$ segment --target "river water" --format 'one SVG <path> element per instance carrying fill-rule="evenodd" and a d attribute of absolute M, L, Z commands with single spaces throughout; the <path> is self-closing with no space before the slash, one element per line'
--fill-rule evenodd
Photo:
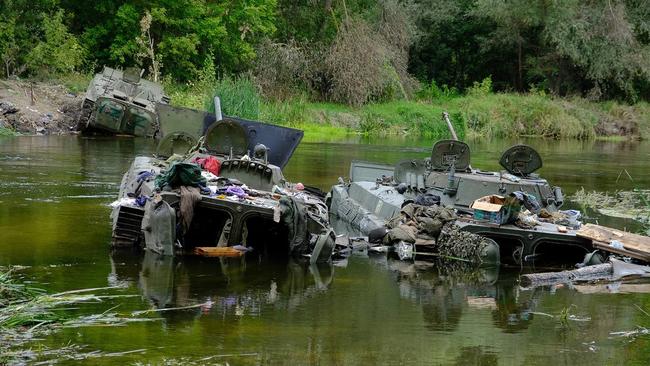
<path fill-rule="evenodd" d="M 99 351 L 107 356 L 91 360 L 93 364 L 131 364 L 142 360 L 156 365 L 170 359 L 184 363 L 273 364 L 364 364 L 507 365 L 648 364 L 650 360 L 650 337 L 624 338 L 610 334 L 650 325 L 650 317 L 639 309 L 650 311 L 649 285 L 619 284 L 522 290 L 517 284 L 518 268 L 467 270 L 456 265 L 421 262 L 402 262 L 381 256 L 355 256 L 333 266 L 308 267 L 293 261 L 281 262 L 192 258 L 165 258 L 110 250 L 109 203 L 115 198 L 121 176 L 136 154 L 147 154 L 154 148 L 150 141 L 124 138 L 49 137 L 0 138 L 0 264 L 29 266 L 20 273 L 35 286 L 54 291 L 113 286 L 121 287 L 110 294 L 131 295 L 67 311 L 93 315 L 110 309 L 125 314 L 142 309 L 180 307 L 203 303 L 203 307 L 157 313 L 155 321 L 112 327 L 91 327 L 59 330 L 38 343 L 53 348 L 76 343 L 86 352 Z M 607 191 L 649 187 L 650 144 L 646 142 L 557 141 L 529 140 L 545 159 L 541 174 L 569 194 L 581 189 Z M 425 157 L 430 151 L 431 142 L 390 139 L 365 140 L 353 137 L 348 141 L 302 144 L 285 170 L 286 178 L 327 189 L 340 176 L 346 177 L 351 159 L 391 163 L 401 159 Z M 484 169 L 498 169 L 498 157 L 513 141 L 472 141 L 472 166 Z M 623 228 L 635 226 L 631 221 L 600 218 L 604 223 Z M 564 322 L 558 316 L 565 308 L 573 316 Z"/>

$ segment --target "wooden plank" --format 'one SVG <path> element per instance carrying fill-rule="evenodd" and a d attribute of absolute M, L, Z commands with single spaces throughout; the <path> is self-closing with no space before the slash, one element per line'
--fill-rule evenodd
<path fill-rule="evenodd" d="M 650 262 L 650 254 L 645 254 L 634 251 L 624 249 L 620 249 L 612 247 L 607 243 L 595 241 L 593 241 L 592 244 L 595 248 L 599 249 L 613 253 L 622 255 L 642 260 Z"/>
<path fill-rule="evenodd" d="M 239 257 L 243 255 L 243 252 L 238 250 L 231 247 L 197 247 L 193 250 L 195 254 L 207 257 Z"/>
<path fill-rule="evenodd" d="M 617 293 L 643 293 L 645 294 L 650 293 L 650 284 L 638 283 L 639 284 L 620 283 L 613 286 L 612 284 L 601 284 L 579 285 L 573 285 L 573 289 L 580 293 L 587 294 Z"/>
<path fill-rule="evenodd" d="M 582 237 L 594 240 L 599 242 L 610 243 L 613 239 L 622 242 L 626 250 L 635 251 L 643 254 L 650 255 L 650 237 L 640 235 L 621 231 L 615 229 L 592 224 L 585 224 L 576 233 L 576 235 Z"/>

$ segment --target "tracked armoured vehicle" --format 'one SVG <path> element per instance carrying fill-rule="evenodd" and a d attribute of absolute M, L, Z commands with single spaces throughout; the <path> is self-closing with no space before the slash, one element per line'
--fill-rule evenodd
<path fill-rule="evenodd" d="M 552 187 L 548 181 L 535 173 L 542 165 L 542 158 L 531 146 L 517 145 L 505 151 L 499 161 L 504 170 L 499 172 L 483 171 L 471 166 L 470 146 L 464 142 L 453 139 L 434 143 L 430 157 L 402 161 L 393 166 L 357 161 L 351 163 L 348 183 L 341 178 L 338 185 L 333 186 L 328 198 L 329 209 L 336 221 L 337 233 L 342 225 L 362 235 L 367 235 L 377 229 L 385 226 L 391 218 L 398 216 L 403 208 L 410 203 L 434 204 L 443 207 L 453 207 L 458 217 L 455 223 L 461 230 L 471 232 L 494 240 L 500 246 L 501 258 L 512 258 L 516 262 L 529 261 L 544 256 L 557 258 L 557 250 L 568 249 L 579 258 L 591 248 L 591 241 L 576 236 L 576 230 L 581 224 L 573 217 L 567 217 L 567 213 L 560 210 L 564 200 L 560 187 Z M 516 222 L 518 211 L 511 214 L 505 210 L 502 202 L 486 202 L 488 197 L 503 199 L 516 195 L 523 196 L 537 202 L 537 211 L 550 218 L 546 220 L 532 215 L 529 223 Z M 505 219 L 510 214 L 510 220 Z"/>
<path fill-rule="evenodd" d="M 123 71 L 116 69 L 104 67 L 103 71 L 95 75 L 88 87 L 82 105 L 82 109 L 77 122 L 77 130 L 86 133 L 94 132 L 108 134 L 130 135 L 145 137 L 157 137 L 158 131 L 158 120 L 156 112 L 156 104 L 169 104 L 169 97 L 165 94 L 161 85 L 141 78 L 141 71 L 136 68 L 128 68 Z"/>
<path fill-rule="evenodd" d="M 183 108 L 166 107 L 159 114 L 162 132 L 166 135 L 160 142 L 155 156 L 137 156 L 129 169 L 123 176 L 117 201 L 112 204 L 113 247 L 143 248 L 159 254 L 172 256 L 181 254 L 230 255 L 233 251 L 219 251 L 231 247 L 244 252 L 252 249 L 256 254 L 309 256 L 314 263 L 329 260 L 334 246 L 335 236 L 329 225 L 328 211 L 321 197 L 302 184 L 291 184 L 285 180 L 282 170 L 302 139 L 303 132 L 299 130 L 231 117 Z"/>

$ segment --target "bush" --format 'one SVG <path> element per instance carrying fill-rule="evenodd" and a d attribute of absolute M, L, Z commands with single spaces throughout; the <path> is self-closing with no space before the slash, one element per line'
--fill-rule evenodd
<path fill-rule="evenodd" d="M 420 85 L 420 88 L 416 94 L 418 100 L 431 102 L 439 100 L 449 100 L 460 96 L 457 89 L 454 87 L 450 88 L 446 85 L 443 85 L 442 88 L 439 87 L 434 79 L 428 84 L 424 84 Z"/>
<path fill-rule="evenodd" d="M 263 95 L 269 99 L 280 100 L 286 100 L 299 94 L 305 87 L 308 71 L 308 64 L 306 52 L 302 49 L 293 40 L 286 44 L 272 43 L 269 39 L 265 39 L 257 48 L 257 58 L 255 62 L 254 70 L 255 80 L 259 86 Z"/>
<path fill-rule="evenodd" d="M 484 96 L 489 95 L 492 91 L 492 80 L 489 75 L 480 82 L 475 81 L 472 86 L 467 89 L 467 94 L 471 96 Z"/>
<path fill-rule="evenodd" d="M 369 112 L 363 113 L 363 115 L 359 124 L 359 132 L 364 135 L 380 135 L 387 134 L 389 126 L 387 122 L 379 115 L 375 113 Z"/>
<path fill-rule="evenodd" d="M 573 106 L 565 105 L 551 98 L 534 95 L 502 94 L 492 94 L 485 96 L 470 95 L 460 99 L 455 103 L 468 127 L 476 135 L 494 137 L 540 136 L 555 138 L 563 137 L 576 138 L 589 138 L 595 136 L 594 127 L 591 120 L 577 117 L 578 112 L 570 110 Z"/>

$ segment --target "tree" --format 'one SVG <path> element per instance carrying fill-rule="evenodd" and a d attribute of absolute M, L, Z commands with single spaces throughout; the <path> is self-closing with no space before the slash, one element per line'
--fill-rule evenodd
<path fill-rule="evenodd" d="M 535 1 L 523 0 L 477 0 L 471 14 L 489 19 L 494 22 L 496 26 L 489 38 L 485 39 L 486 46 L 495 49 L 502 47 L 513 47 L 516 51 L 516 75 L 515 86 L 517 90 L 524 91 L 526 87 L 524 79 L 524 53 L 526 47 L 534 47 L 537 43 L 536 37 L 543 24 L 543 19 L 546 13 L 546 0 Z"/>
<path fill-rule="evenodd" d="M 255 45 L 263 38 L 272 35 L 275 30 L 276 12 L 276 0 L 249 0 L 244 2 L 233 0 L 215 2 L 204 0 L 182 0 L 178 1 L 156 0 L 146 2 L 134 1 L 107 2 L 102 0 L 95 2 L 86 2 L 85 7 L 72 0 L 65 0 L 66 5 L 80 13 L 93 15 L 95 22 L 88 25 L 83 32 L 82 38 L 89 49 L 97 49 L 97 60 L 99 64 L 106 63 L 121 66 L 129 66 L 142 59 L 142 41 L 146 42 L 150 54 L 152 40 L 158 65 L 165 65 L 165 72 L 180 81 L 191 80 L 197 76 L 201 67 L 208 57 L 212 58 L 220 73 L 240 72 L 248 68 L 255 56 Z M 143 39 L 141 21 L 147 12 L 152 16 Z M 151 57 L 146 57 L 148 64 L 153 65 Z"/>
<path fill-rule="evenodd" d="M 157 82 L 159 80 L 162 66 L 161 58 L 155 53 L 155 44 L 150 32 L 152 17 L 150 13 L 147 10 L 140 22 L 141 35 L 136 40 L 141 49 L 137 56 L 139 58 L 145 58 L 150 60 L 151 64 L 149 70 L 149 72 L 152 76 L 153 81 Z"/>
<path fill-rule="evenodd" d="M 59 10 L 50 17 L 44 16 L 43 21 L 44 39 L 38 42 L 28 54 L 26 58 L 28 69 L 37 74 L 46 74 L 65 73 L 73 71 L 84 61 L 84 50 L 77 41 L 76 37 L 69 33 L 66 26 L 63 23 L 63 10 Z"/>
<path fill-rule="evenodd" d="M 410 58 L 409 71 L 424 82 L 434 80 L 437 84 L 462 89 L 471 86 L 474 81 L 481 80 L 491 75 L 494 82 L 504 88 L 512 84 L 507 67 L 510 54 L 502 49 L 498 52 L 493 52 L 485 46 L 485 41 L 496 28 L 493 21 L 469 13 L 474 5 L 475 0 L 415 0 L 410 2 L 409 8 L 415 25 L 415 39 L 410 50 Z"/>
<path fill-rule="evenodd" d="M 19 53 L 19 49 L 16 41 L 15 32 L 15 19 L 4 19 L 0 21 L 0 34 L 4 35 L 0 39 L 0 57 L 2 60 L 4 67 L 4 73 L 7 78 L 12 75 L 14 71 L 14 67 Z"/>
<path fill-rule="evenodd" d="M 46 19 L 52 16 L 57 11 L 56 0 L 5 0 L 0 3 L 0 56 L 3 62 L 3 73 L 7 76 L 21 74 L 27 70 L 27 56 L 34 47 L 42 41 L 45 35 L 43 25 Z"/>
<path fill-rule="evenodd" d="M 591 82 L 594 94 L 612 97 L 621 94 L 632 100 L 638 98 L 637 81 L 650 81 L 650 44 L 647 37 L 648 32 L 647 19 L 637 27 L 630 21 L 630 17 L 635 11 L 626 7 L 625 2 L 608 1 L 574 1 L 561 7 L 556 7 L 546 20 L 544 36 L 546 42 L 552 46 L 557 54 L 568 59 L 583 70 L 585 78 Z M 639 8 L 648 13 L 647 5 Z"/>

